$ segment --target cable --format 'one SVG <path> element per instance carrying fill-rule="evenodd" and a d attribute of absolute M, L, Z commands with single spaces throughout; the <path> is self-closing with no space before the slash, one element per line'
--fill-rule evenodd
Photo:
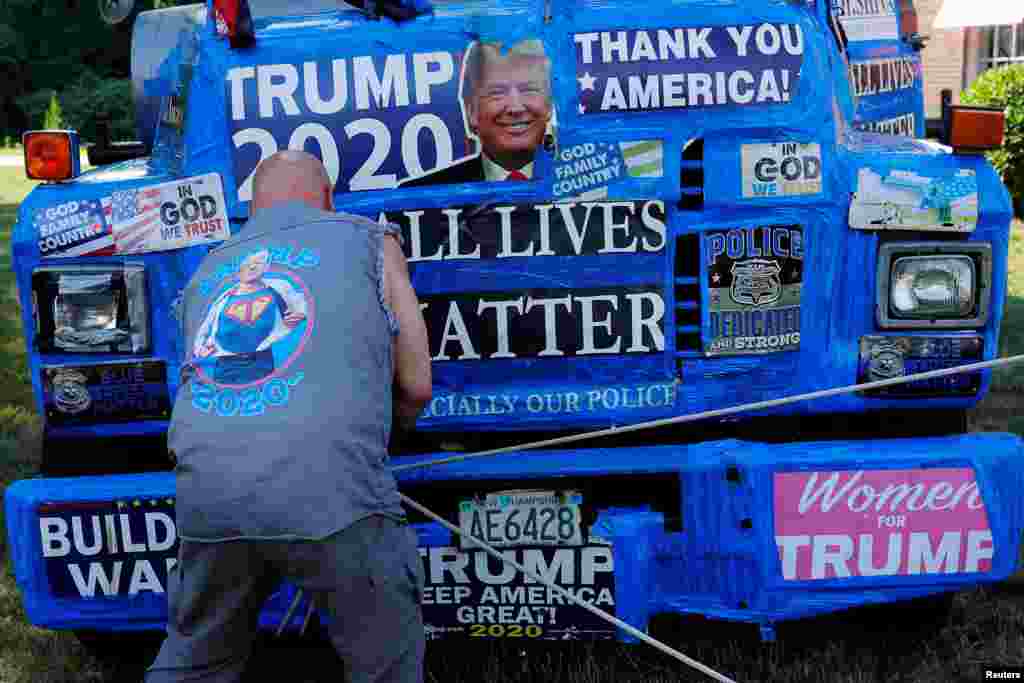
<path fill-rule="evenodd" d="M 1024 361 L 1024 355 L 1009 357 L 881 380 L 818 391 L 787 397 L 756 402 L 733 407 L 711 410 L 693 414 L 661 419 L 534 442 L 419 462 L 392 466 L 391 471 L 396 472 L 464 461 L 476 458 L 566 444 L 599 437 L 619 434 L 725 416 L 743 412 L 777 407 L 793 403 L 846 394 L 905 383 L 1002 366 Z"/>
<path fill-rule="evenodd" d="M 722 683 L 736 683 L 733 680 L 655 639 L 623 621 L 575 597 L 571 593 L 531 571 L 516 561 L 502 555 L 490 545 L 476 538 L 462 534 L 461 530 L 423 506 L 401 493 L 401 500 L 428 517 L 441 524 L 450 531 L 469 540 L 480 547 L 493 557 L 510 564 L 525 575 L 549 588 L 578 606 L 583 608 L 664 653 Z"/>
<path fill-rule="evenodd" d="M 393 466 L 393 472 L 463 461 L 475 458 L 565 444 L 608 435 L 624 433 L 730 415 L 742 412 L 771 408 L 798 402 L 841 395 L 901 384 L 1004 366 L 1024 361 L 1024 354 L 1010 357 L 991 360 L 871 382 L 846 386 L 697 413 L 590 432 L 422 462 Z M 502 555 L 490 545 L 476 538 L 462 534 L 461 530 L 415 501 L 400 493 L 401 500 L 459 536 L 463 536 L 500 561 L 509 563 L 527 576 L 545 585 L 563 597 L 664 653 L 722 683 L 736 682 L 596 607 L 585 603 L 552 582 L 547 581 L 515 561 Z M 281 633 L 302 597 L 303 591 L 299 588 L 277 633 Z M 312 610 L 305 615 L 307 621 Z"/>

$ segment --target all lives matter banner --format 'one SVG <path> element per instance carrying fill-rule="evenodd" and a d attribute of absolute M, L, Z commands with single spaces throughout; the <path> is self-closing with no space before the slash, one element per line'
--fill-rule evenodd
<path fill-rule="evenodd" d="M 805 44 L 801 26 L 794 24 L 761 23 L 752 25 L 621 30 L 574 34 L 581 114 L 621 111 L 634 111 L 785 103 L 790 101 L 797 90 Z"/>
<path fill-rule="evenodd" d="M 419 548 L 426 570 L 426 581 L 422 604 L 428 638 L 455 636 L 552 640 L 603 640 L 615 638 L 615 629 L 603 620 L 571 602 L 548 587 L 525 576 L 509 564 L 500 562 L 482 550 L 461 551 L 453 547 Z M 614 615 L 615 611 L 614 566 L 611 546 L 594 543 L 592 538 L 592 544 L 579 547 L 526 547 L 504 550 L 501 554 L 521 563 L 543 578 L 553 582 L 579 599 Z"/>

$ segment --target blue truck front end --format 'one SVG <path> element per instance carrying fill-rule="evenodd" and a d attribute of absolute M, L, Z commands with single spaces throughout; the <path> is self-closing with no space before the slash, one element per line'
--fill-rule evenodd
<path fill-rule="evenodd" d="M 13 483 L 4 496 L 12 559 L 29 620 L 47 628 L 110 631 L 163 629 L 167 580 L 176 560 L 174 475 L 163 442 L 187 346 L 179 331 L 181 292 L 210 246 L 245 224 L 255 165 L 280 148 L 306 149 L 324 159 L 340 209 L 398 225 L 428 328 L 435 390 L 414 431 L 396 444 L 392 462 L 401 467 L 455 453 L 678 416 L 996 358 L 1006 285 L 1011 208 L 1007 192 L 983 157 L 955 155 L 940 145 L 852 130 L 858 109 L 826 7 L 780 1 L 561 2 L 506 1 L 499 5 L 439 3 L 432 14 L 398 24 L 331 6 L 316 14 L 274 17 L 252 1 L 256 46 L 236 51 L 201 7 L 143 80 L 157 107 L 152 157 L 89 171 L 71 182 L 38 186 L 22 204 L 12 241 L 36 403 L 45 423 L 44 476 Z M 874 603 L 899 601 L 1005 579 L 1016 571 L 1023 529 L 1021 441 L 1007 434 L 965 434 L 965 413 L 985 396 L 992 378 L 984 371 L 817 399 L 737 416 L 596 439 L 566 449 L 517 452 L 398 472 L 401 491 L 584 600 L 643 630 L 657 613 L 695 614 L 762 625 Z M 423 610 L 430 637 L 629 640 L 627 635 L 412 512 L 426 572 Z M 426 182 L 436 170 L 473 160 L 487 143 L 471 117 L 464 65 L 470 52 L 491 47 L 545 64 L 538 110 L 549 114 L 526 181 Z M 278 405 L 288 383 L 235 388 L 194 380 L 193 401 L 204 412 L 242 417 Z M 278 626 L 295 592 L 285 584 L 260 616 L 265 627 Z M 300 250 L 270 254 L 273 267 L 301 271 L 311 257 Z M 153 13 L 136 26 L 136 43 L 152 38 Z M 896 65 L 875 69 L 885 84 L 903 72 Z"/>

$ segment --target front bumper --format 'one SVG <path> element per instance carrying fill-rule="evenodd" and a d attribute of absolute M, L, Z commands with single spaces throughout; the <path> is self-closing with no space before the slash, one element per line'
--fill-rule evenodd
<path fill-rule="evenodd" d="M 576 594 L 641 629 L 658 613 L 694 614 L 766 625 L 862 605 L 898 601 L 1007 578 L 1017 570 L 1024 521 L 1022 440 L 1008 434 L 976 434 L 956 437 L 769 445 L 731 440 L 685 445 L 528 452 L 402 472 L 398 478 L 401 490 L 414 499 L 473 489 L 549 488 L 552 480 L 578 481 L 658 475 L 678 481 L 675 512 L 656 505 L 604 506 L 596 499 L 585 547 L 506 550 Z M 173 528 L 174 478 L 171 472 L 19 481 L 7 488 L 5 505 L 13 565 L 31 623 L 54 629 L 162 629 L 166 619 L 166 577 L 178 546 Z M 458 634 L 504 637 L 517 633 L 544 638 L 627 638 L 583 611 L 508 573 L 478 550 L 459 551 L 459 541 L 437 523 L 416 524 L 427 578 L 423 612 L 430 636 Z M 286 584 L 268 603 L 260 619 L 264 628 L 279 625 L 295 591 Z M 297 628 L 306 610 L 302 604 L 288 627 Z"/>

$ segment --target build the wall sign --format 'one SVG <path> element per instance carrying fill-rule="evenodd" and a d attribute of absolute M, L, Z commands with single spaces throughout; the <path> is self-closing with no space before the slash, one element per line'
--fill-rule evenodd
<path fill-rule="evenodd" d="M 161 594 L 166 592 L 167 576 L 176 563 L 177 539 L 173 498 L 149 498 L 116 501 L 78 502 L 41 505 L 38 510 L 41 547 L 50 587 L 54 596 L 65 598 L 89 598 L 135 596 L 147 592 Z"/>

